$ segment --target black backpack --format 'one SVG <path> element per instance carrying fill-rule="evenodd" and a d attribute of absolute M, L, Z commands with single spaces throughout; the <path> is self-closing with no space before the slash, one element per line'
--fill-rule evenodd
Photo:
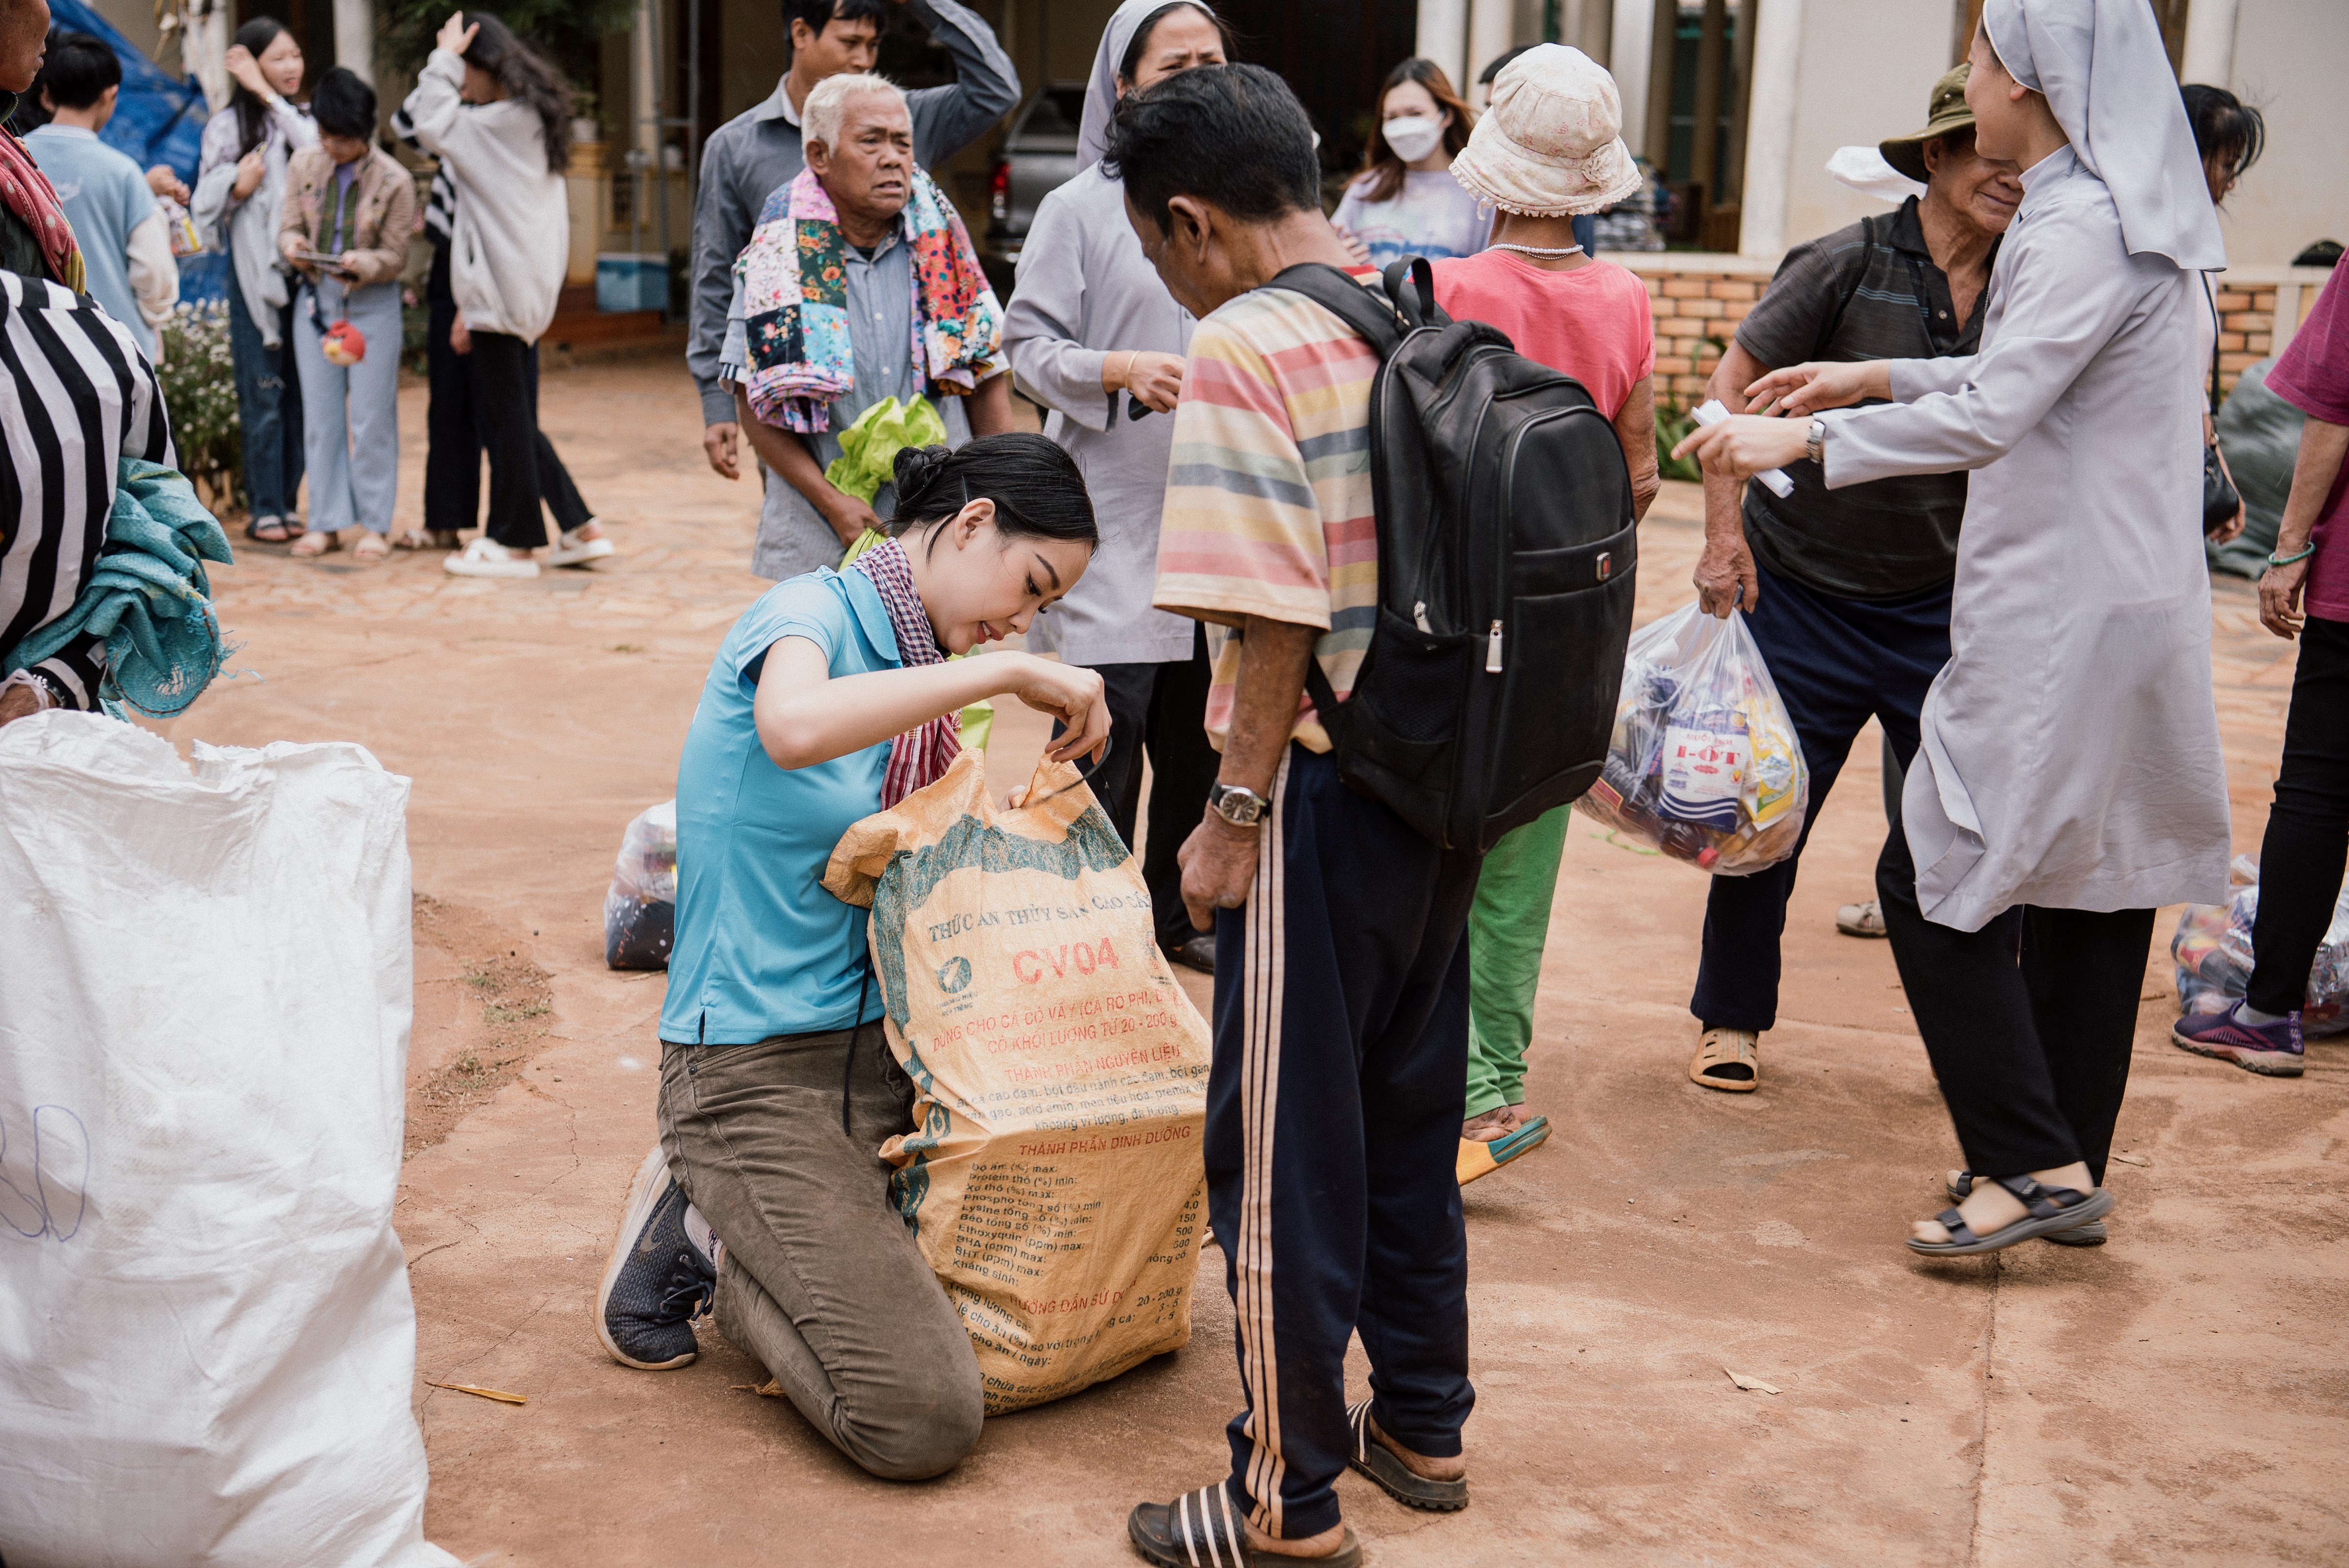
<path fill-rule="evenodd" d="M 1487 323 L 1451 321 L 1436 305 L 1428 262 L 1411 257 L 1386 269 L 1386 301 L 1335 266 L 1308 263 L 1285 269 L 1266 286 L 1300 294 L 1330 311 L 1379 350 L 1370 421 L 1380 595 L 1372 638 L 1348 701 L 1338 702 L 1317 659 L 1308 660 L 1307 688 L 1331 737 L 1341 780 L 1353 791 L 1386 804 L 1418 833 L 1447 848 L 1486 852 L 1504 834 L 1582 795 L 1600 774 L 1611 734 L 1633 612 L 1636 543 L 1630 474 L 1611 422 L 1573 378 L 1516 354 L 1507 336 Z"/>

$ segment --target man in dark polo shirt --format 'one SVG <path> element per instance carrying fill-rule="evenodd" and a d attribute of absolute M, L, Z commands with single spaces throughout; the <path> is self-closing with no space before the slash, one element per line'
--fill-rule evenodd
<path fill-rule="evenodd" d="M 1951 584 L 1967 481 L 1964 472 L 1886 479 L 1829 492 L 1816 463 L 1787 468 L 1795 490 L 1782 500 L 1761 485 L 1706 476 L 1706 545 L 1693 576 L 1705 610 L 1720 616 L 1741 607 L 1792 719 L 1810 772 L 1808 834 L 1857 734 L 1873 714 L 1902 768 L 1918 744 L 1920 711 L 1930 684 L 1949 656 Z M 1929 187 L 1898 209 L 1793 248 L 1735 336 L 1708 389 L 1733 413 L 1744 410 L 1744 389 L 1770 369 L 1802 362 L 1966 356 L 1978 350 L 1983 299 L 1998 243 L 2023 194 L 2015 166 L 1976 155 L 1962 64 L 1934 84 L 1925 130 L 1879 144 L 1889 162 Z M 1763 873 L 1712 880 L 1692 1010 L 1702 1029 L 1690 1078 L 1712 1089 L 1748 1093 L 1758 1085 L 1757 1036 L 1775 1023 L 1783 924 L 1802 847 Z"/>

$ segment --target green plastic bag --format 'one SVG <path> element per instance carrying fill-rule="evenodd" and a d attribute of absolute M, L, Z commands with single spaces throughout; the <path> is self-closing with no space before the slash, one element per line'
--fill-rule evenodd
<path fill-rule="evenodd" d="M 893 478 L 895 455 L 905 447 L 944 444 L 947 435 L 938 411 L 926 398 L 916 395 L 908 405 L 901 405 L 893 395 L 871 406 L 838 438 L 843 455 L 826 468 L 824 478 L 836 488 L 870 504 L 880 487 Z"/>

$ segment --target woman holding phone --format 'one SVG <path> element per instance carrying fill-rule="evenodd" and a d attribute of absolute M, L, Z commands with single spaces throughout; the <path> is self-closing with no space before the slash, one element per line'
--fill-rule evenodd
<path fill-rule="evenodd" d="M 2123 1098 L 2156 907 L 2223 898 L 2230 847 L 2228 794 L 2211 691 L 2209 591 L 2201 545 L 2200 273 L 2225 261 L 2197 149 L 2150 10 L 2094 0 L 1988 0 L 1965 91 L 1983 157 L 2014 160 L 2025 192 L 1995 263 L 1980 353 L 1968 358 L 1788 366 L 1748 390 L 1786 418 L 1740 416 L 1698 431 L 1675 450 L 1736 478 L 1806 460 L 1822 462 L 1829 488 L 1899 474 L 1972 469 L 1953 590 L 1952 656 L 1925 701 L 1919 749 L 1878 872 L 1878 891 L 1899 971 L 1969 1164 L 1947 1181 L 1956 1207 L 1915 1226 L 1909 1247 L 1929 1256 L 1982 1252 L 2100 1222 L 2113 1199 L 2099 1185 Z"/>

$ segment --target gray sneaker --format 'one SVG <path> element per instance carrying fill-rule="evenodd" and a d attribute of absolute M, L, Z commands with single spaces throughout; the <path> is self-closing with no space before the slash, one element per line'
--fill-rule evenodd
<path fill-rule="evenodd" d="M 688 1240 L 683 1221 L 688 1202 L 670 1176 L 665 1151 L 657 1145 L 642 1163 L 630 1188 L 623 1219 L 595 1298 L 595 1317 L 597 1334 L 607 1353 L 621 1365 L 646 1370 L 671 1369 L 690 1364 L 698 1353 L 691 1319 L 709 1309 L 714 1295 L 715 1268 Z"/>

